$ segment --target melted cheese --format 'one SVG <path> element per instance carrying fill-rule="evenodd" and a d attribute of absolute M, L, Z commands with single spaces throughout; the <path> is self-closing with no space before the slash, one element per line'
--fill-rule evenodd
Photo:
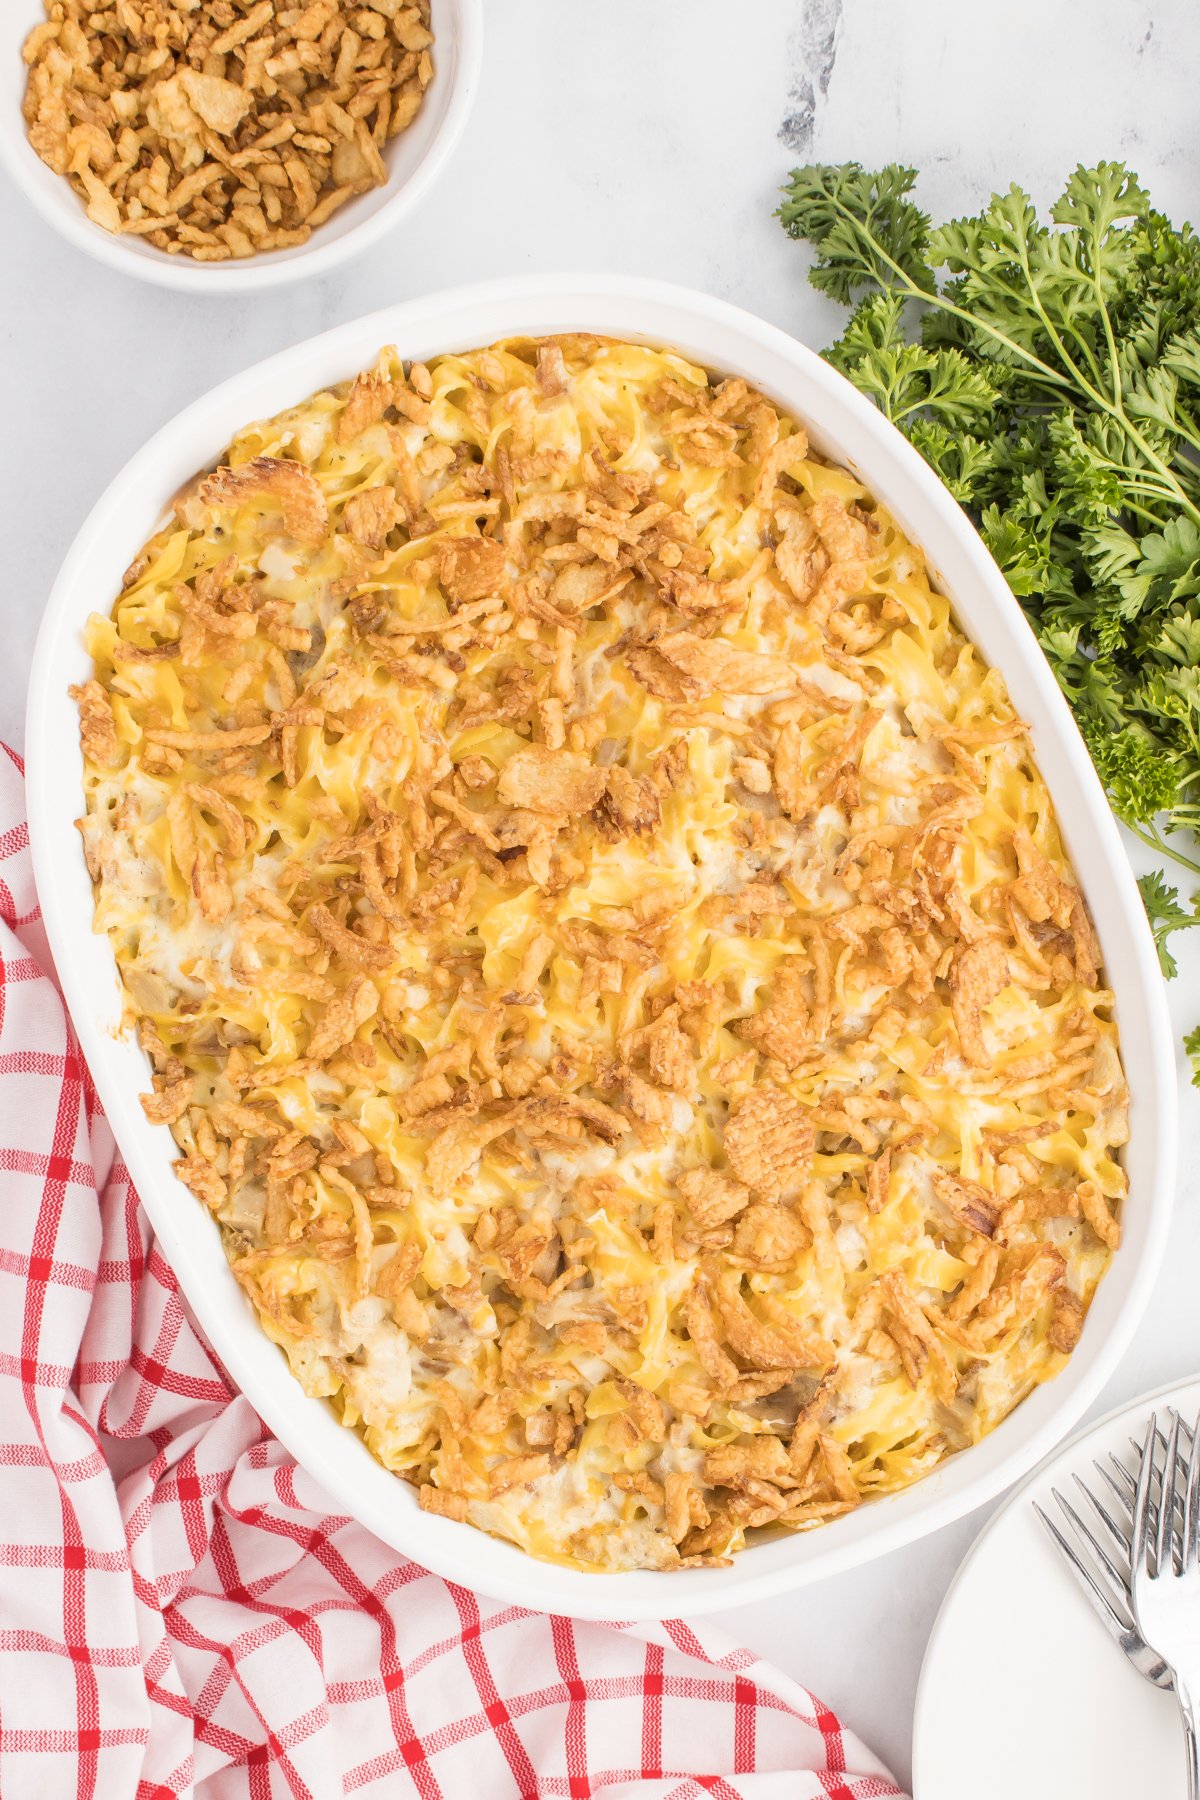
<path fill-rule="evenodd" d="M 536 1553 L 594 1568 L 663 1566 L 734 1549 L 761 1523 L 806 1525 L 912 1481 L 983 1434 L 1056 1369 L 1109 1257 L 1125 1108 L 1109 994 L 1098 979 L 1048 796 L 1001 683 L 957 629 L 919 554 L 850 474 L 810 455 L 796 423 L 667 351 L 578 337 L 549 350 L 518 340 L 410 371 L 389 351 L 371 376 L 247 429 L 151 544 L 88 639 L 114 740 L 87 731 L 85 844 L 96 885 L 96 925 L 110 937 L 190 1182 L 222 1223 L 232 1263 L 299 1378 L 427 1499 Z M 815 1137 L 809 1162 L 706 1228 L 685 1197 L 689 1170 L 740 1175 L 724 1136 L 738 1109 L 763 1092 L 798 1104 Z M 513 760 L 555 742 L 570 767 L 627 773 L 654 821 L 626 829 L 599 805 L 558 816 L 500 799 Z M 664 657 L 699 645 L 778 659 L 778 686 L 683 680 Z M 731 1342 L 739 1304 L 759 1323 L 828 1342 L 777 1370 Z M 1005 971 L 969 1039 L 955 986 L 974 942 L 1002 946 Z M 724 1446 L 748 1458 L 766 1437 L 792 1450 L 774 1482 L 722 1475 Z M 734 1375 L 715 1375 L 687 1320 L 700 1292 Z M 805 1010 L 784 1040 L 754 1039 L 754 1022 L 797 987 Z M 316 531 L 258 471 L 299 465 Z M 476 593 L 451 553 L 482 538 L 499 547 Z M 751 1222 L 789 1233 L 783 1258 L 755 1249 Z M 572 568 L 612 591 L 595 603 L 559 578 Z M 787 555 L 800 544 L 816 557 L 806 594 Z M 656 1065 L 652 1033 L 667 1020 L 675 1062 Z M 365 497 L 383 520 L 373 539 L 353 503 Z M 329 1021 L 354 999 L 362 1008 L 340 1038 Z M 863 736 L 844 766 L 838 750 L 859 721 Z"/>

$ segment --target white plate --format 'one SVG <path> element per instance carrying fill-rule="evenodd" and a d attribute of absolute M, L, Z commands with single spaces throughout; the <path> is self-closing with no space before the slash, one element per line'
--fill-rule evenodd
<path fill-rule="evenodd" d="M 1111 1376 L 1145 1306 L 1168 1231 L 1174 1188 L 1176 1077 L 1165 995 L 1149 927 L 1113 818 L 1063 697 L 1015 600 L 977 534 L 923 459 L 861 394 L 816 354 L 752 315 L 701 294 L 656 282 L 578 275 L 523 278 L 445 293 L 384 310 L 285 351 L 200 398 L 147 444 L 101 497 L 70 551 L 47 607 L 31 676 L 27 734 L 30 827 L 36 877 L 54 958 L 97 1089 L 163 1249 L 226 1367 L 270 1427 L 343 1509 L 426 1566 L 510 1602 L 594 1618 L 631 1619 L 712 1611 L 779 1594 L 891 1550 L 979 1506 L 1026 1473 L 1062 1439 Z M 1003 675 L 1024 718 L 1097 928 L 1117 1012 L 1131 1097 L 1125 1240 L 1091 1308 L 1080 1344 L 1060 1377 L 1038 1388 L 989 1437 L 910 1488 L 807 1533 L 762 1539 L 723 1568 L 593 1575 L 540 1562 L 461 1523 L 419 1511 L 413 1490 L 386 1472 L 322 1402 L 306 1397 L 259 1326 L 223 1255 L 215 1223 L 171 1172 L 177 1151 L 167 1127 L 149 1125 L 136 1098 L 148 1079 L 143 1053 L 120 1032 L 121 996 L 110 945 L 92 932 L 92 893 L 74 823 L 82 804 L 77 711 L 66 689 L 91 673 L 81 634 L 90 611 L 109 612 L 125 569 L 186 479 L 217 458 L 235 431 L 365 367 L 387 343 L 413 359 L 486 343 L 507 335 L 586 331 L 674 346 L 711 370 L 745 377 L 805 422 L 816 449 L 852 467 L 920 547 L 968 634 Z"/>
<path fill-rule="evenodd" d="M 1173 1693 L 1157 1689 L 1136 1673 L 1089 1606 L 1032 1510 L 1035 1499 L 1054 1520 L 1061 1521 L 1050 1488 L 1074 1495 L 1073 1472 L 1094 1482 L 1093 1461 L 1114 1452 L 1132 1467 L 1131 1437 L 1140 1441 L 1152 1407 L 1175 1406 L 1189 1423 L 1200 1409 L 1200 1377 L 1143 1397 L 1088 1428 L 1034 1473 L 987 1525 L 955 1578 L 934 1627 L 919 1682 L 914 1730 L 913 1800 L 1179 1800 L 1186 1792 L 1182 1731 Z"/>
<path fill-rule="evenodd" d="M 384 148 L 389 177 L 384 185 L 349 201 L 303 245 L 230 262 L 206 263 L 161 251 L 137 237 L 112 234 L 93 222 L 69 182 L 44 164 L 30 145 L 22 112 L 27 73 L 20 50 L 29 32 L 46 18 L 45 0 L 0 0 L 0 161 L 43 218 L 71 243 L 114 269 L 157 285 L 207 296 L 259 291 L 324 273 L 377 240 L 416 207 L 458 143 L 478 89 L 482 58 L 483 0 L 431 0 L 434 73 L 414 122 Z"/>

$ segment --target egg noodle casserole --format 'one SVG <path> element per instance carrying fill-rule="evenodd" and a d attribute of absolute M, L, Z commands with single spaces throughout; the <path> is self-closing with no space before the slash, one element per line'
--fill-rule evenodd
<path fill-rule="evenodd" d="M 96 674 L 81 689 L 87 865 L 154 1080 L 144 1110 L 175 1134 L 178 1175 L 219 1222 L 231 1267 L 307 1393 L 323 1397 L 430 1509 L 585 1569 L 669 1568 L 722 1561 L 760 1527 L 808 1528 L 909 1484 L 985 1434 L 1068 1357 L 1117 1239 L 1127 1099 L 1096 941 L 1021 723 L 896 524 L 851 475 L 811 452 L 803 429 L 739 379 L 718 380 L 666 350 L 576 335 L 406 363 L 389 349 L 372 370 L 238 436 L 219 467 L 191 482 L 87 636 Z"/>

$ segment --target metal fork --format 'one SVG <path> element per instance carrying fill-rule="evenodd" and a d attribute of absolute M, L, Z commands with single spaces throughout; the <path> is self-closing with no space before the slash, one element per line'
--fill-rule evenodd
<path fill-rule="evenodd" d="M 1190 1465 L 1180 1453 L 1182 1420 L 1172 1408 L 1162 1467 L 1158 1469 L 1158 1450 L 1161 1438 L 1157 1416 L 1151 1418 L 1142 1449 L 1133 1512 L 1131 1557 L 1133 1614 L 1143 1638 L 1169 1664 L 1185 1730 L 1189 1800 L 1200 1800 L 1200 1455 L 1193 1430 Z"/>
<path fill-rule="evenodd" d="M 1172 1674 L 1164 1659 L 1147 1646 L 1135 1622 L 1130 1593 L 1130 1546 L 1136 1479 L 1111 1452 L 1106 1465 L 1097 1459 L 1092 1465 L 1111 1497 L 1105 1505 L 1077 1473 L 1071 1477 L 1103 1530 L 1099 1538 L 1063 1493 L 1055 1488 L 1050 1489 L 1071 1534 L 1071 1541 L 1035 1500 L 1032 1506 L 1092 1608 L 1138 1673 L 1158 1687 L 1171 1688 Z"/>

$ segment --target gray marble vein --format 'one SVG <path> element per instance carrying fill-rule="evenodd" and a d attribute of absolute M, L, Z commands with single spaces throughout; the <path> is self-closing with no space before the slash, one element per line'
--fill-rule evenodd
<path fill-rule="evenodd" d="M 778 131 L 779 140 L 798 155 L 806 155 L 811 150 L 819 109 L 826 95 L 835 64 L 843 14 L 843 0 L 804 0 L 801 25 L 789 35 L 787 46 L 789 66 L 794 72 L 788 93 L 788 108 Z"/>

